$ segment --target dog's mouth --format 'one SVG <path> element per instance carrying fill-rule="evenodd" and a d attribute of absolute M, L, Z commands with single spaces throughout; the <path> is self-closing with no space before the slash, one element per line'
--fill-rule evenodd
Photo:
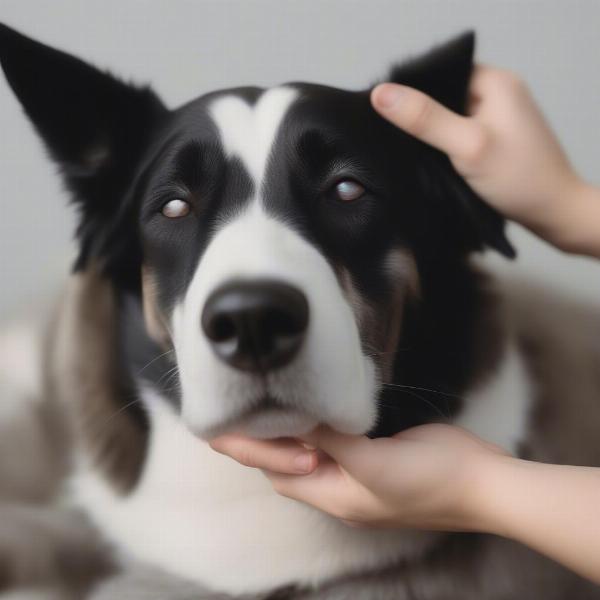
<path fill-rule="evenodd" d="M 286 405 L 267 394 L 249 407 L 228 418 L 222 422 L 205 428 L 200 434 L 204 439 L 210 439 L 228 433 L 239 433 L 257 438 L 266 439 L 285 437 L 295 437 L 303 435 L 309 432 L 319 424 L 318 418 L 304 411 Z"/>

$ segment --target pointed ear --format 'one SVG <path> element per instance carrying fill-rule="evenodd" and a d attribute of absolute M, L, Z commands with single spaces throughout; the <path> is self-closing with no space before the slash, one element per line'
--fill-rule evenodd
<path fill-rule="evenodd" d="M 451 206 L 452 214 L 448 215 L 449 225 L 453 222 L 460 237 L 456 242 L 468 251 L 480 250 L 487 246 L 492 247 L 507 258 L 515 258 L 516 252 L 504 234 L 505 223 L 502 216 L 478 197 L 455 170 L 446 155 L 429 147 L 429 156 L 426 161 L 428 188 L 438 196 L 440 210 L 446 212 Z M 472 72 L 475 41 L 475 33 L 469 31 L 423 55 L 393 68 L 388 80 L 421 90 L 455 112 L 466 115 L 469 83 Z"/>
<path fill-rule="evenodd" d="M 114 227 L 114 221 L 139 161 L 145 144 L 168 112 L 153 92 L 148 89 L 126 84 L 74 57 L 30 39 L 0 23 L 0 62 L 10 85 L 53 158 L 59 165 L 67 185 L 81 209 L 81 221 L 78 231 L 81 244 L 80 267 L 93 256 L 102 236 L 106 236 L 109 229 Z"/>
<path fill-rule="evenodd" d="M 475 42 L 475 32 L 469 31 L 435 48 L 425 55 L 408 61 L 393 68 L 387 80 L 419 89 L 454 111 L 463 114 L 465 113 L 469 81 L 472 73 Z"/>

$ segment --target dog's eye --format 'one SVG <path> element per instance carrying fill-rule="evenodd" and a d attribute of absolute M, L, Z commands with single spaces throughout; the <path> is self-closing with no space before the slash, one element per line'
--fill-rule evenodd
<path fill-rule="evenodd" d="M 365 188 L 357 182 L 352 180 L 344 180 L 339 182 L 335 186 L 335 193 L 338 199 L 344 202 L 351 202 L 360 198 L 365 192 Z"/>
<path fill-rule="evenodd" d="M 189 203 L 183 200 L 179 199 L 173 199 L 165 204 L 162 208 L 162 213 L 165 217 L 174 219 L 184 217 L 188 215 L 190 211 L 190 207 Z"/>

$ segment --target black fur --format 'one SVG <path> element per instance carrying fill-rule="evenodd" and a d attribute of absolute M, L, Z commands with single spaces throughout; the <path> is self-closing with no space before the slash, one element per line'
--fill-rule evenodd
<path fill-rule="evenodd" d="M 420 392 L 417 403 L 413 392 L 387 389 L 383 393 L 379 433 L 391 433 L 409 425 L 456 412 L 459 404 L 454 398 L 464 391 L 469 379 L 480 294 L 477 280 L 464 262 L 470 253 L 490 246 L 511 259 L 515 253 L 503 234 L 504 220 L 466 185 L 446 156 L 392 126 L 370 107 L 369 90 L 351 92 L 300 82 L 301 99 L 294 104 L 283 122 L 268 168 L 263 196 L 268 210 L 311 241 L 333 265 L 348 268 L 360 293 L 375 307 L 389 295 L 391 282 L 379 267 L 391 247 L 408 247 L 415 256 L 421 281 L 422 302 L 410 308 L 400 345 L 406 350 L 396 356 L 393 382 L 440 390 L 445 394 Z M 0 61 L 12 87 L 61 170 L 81 214 L 79 229 L 80 253 L 75 268 L 84 270 L 92 259 L 100 263 L 119 295 L 128 327 L 122 327 L 124 349 L 133 373 L 161 350 L 146 334 L 140 314 L 140 272 L 142 263 L 150 267 L 158 280 L 159 307 L 167 313 L 184 293 L 217 224 L 234 215 L 252 195 L 253 183 L 238 159 L 226 159 L 206 107 L 216 93 L 206 95 L 170 112 L 149 89 L 126 84 L 72 57 L 0 26 Z M 469 32 L 422 57 L 393 68 L 388 79 L 417 87 L 457 112 L 464 113 L 473 58 L 474 34 Z M 348 177 L 361 182 L 367 191 L 358 202 L 341 204 L 331 194 L 335 181 Z M 161 207 L 172 197 L 185 197 L 194 209 L 188 218 L 174 221 L 162 218 Z M 144 375 L 160 386 L 173 363 L 166 357 L 157 361 Z M 228 90 L 253 104 L 262 91 L 256 87 Z M 176 385 L 164 391 L 177 403 Z"/>
<path fill-rule="evenodd" d="M 142 256 L 127 222 L 127 229 L 122 228 L 123 200 L 130 186 L 137 165 L 154 131 L 166 117 L 167 111 L 155 94 L 148 88 L 126 84 L 74 57 L 30 39 L 0 23 L 0 61 L 8 81 L 53 158 L 59 165 L 65 182 L 82 214 L 77 232 L 80 243 L 80 251 L 76 269 L 85 268 L 90 259 L 101 259 L 108 273 L 123 287 L 134 288 L 139 285 L 139 262 Z"/>
<path fill-rule="evenodd" d="M 487 302 L 480 279 L 466 263 L 470 253 L 492 248 L 512 259 L 514 252 L 504 235 L 504 221 L 466 185 L 443 154 L 390 125 L 371 108 L 368 89 L 352 92 L 314 84 L 294 83 L 301 97 L 292 105 L 278 131 L 261 192 L 266 210 L 316 246 L 335 271 L 346 270 L 366 304 L 376 308 L 384 328 L 386 307 L 395 284 L 381 266 L 392 249 L 409 249 L 417 264 L 420 292 L 405 308 L 402 331 L 391 366 L 390 384 L 408 387 L 385 387 L 379 398 L 379 424 L 369 435 L 389 435 L 412 425 L 452 417 L 460 408 L 460 396 L 471 385 L 476 357 L 476 333 Z M 120 313 L 116 321 L 120 343 L 114 354 L 122 369 L 117 401 L 143 431 L 149 424 L 138 403 L 132 401 L 133 379 L 146 379 L 178 408 L 180 402 L 174 353 L 149 336 L 142 314 L 142 266 L 150 272 L 156 285 L 158 311 L 168 314 L 185 293 L 204 252 L 218 228 L 244 208 L 255 191 L 255 184 L 239 159 L 227 157 L 207 108 L 219 91 L 196 99 L 175 110 L 167 110 L 150 89 L 127 84 L 82 62 L 0 25 L 0 61 L 10 84 L 61 171 L 81 215 L 77 233 L 80 246 L 77 271 L 97 264 L 113 286 Z M 388 79 L 415 86 L 457 112 L 464 113 L 473 60 L 474 37 L 469 33 L 419 59 L 394 68 Z M 352 203 L 340 203 L 333 190 L 340 179 L 352 179 L 364 185 L 365 195 Z M 183 219 L 165 219 L 161 208 L 173 198 L 184 198 L 193 210 Z M 263 91 L 256 87 L 226 90 L 252 105 Z"/>

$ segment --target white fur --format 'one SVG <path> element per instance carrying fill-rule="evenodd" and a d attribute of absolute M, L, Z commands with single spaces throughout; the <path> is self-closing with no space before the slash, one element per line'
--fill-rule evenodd
<path fill-rule="evenodd" d="M 262 181 L 266 167 L 278 129 L 287 111 L 298 95 L 298 91 L 290 87 L 278 87 L 267 90 L 259 97 L 255 105 L 251 106 L 238 96 L 230 96 L 218 97 L 210 106 L 210 113 L 218 128 L 224 149 L 228 156 L 236 156 L 241 159 L 256 184 Z"/>
<path fill-rule="evenodd" d="M 381 566 L 397 557 L 417 554 L 433 537 L 428 534 L 354 529 L 302 504 L 275 494 L 261 471 L 245 468 L 229 458 L 216 453 L 204 442 L 191 435 L 163 400 L 148 390 L 143 393 L 151 415 L 151 442 L 145 471 L 141 483 L 130 497 L 121 500 L 90 468 L 83 465 L 80 476 L 74 481 L 75 493 L 105 534 L 126 554 L 212 588 L 233 594 L 257 592 L 296 581 L 308 584 L 320 582 L 358 569 Z"/>
<path fill-rule="evenodd" d="M 512 339 L 508 345 L 497 373 L 487 382 L 473 391 L 467 399 L 466 404 L 455 423 L 469 430 L 486 440 L 513 452 L 517 451 L 517 445 L 525 436 L 528 424 L 531 393 L 531 384 L 521 354 Z"/>
<path fill-rule="evenodd" d="M 364 433 L 375 424 L 377 378 L 373 361 L 362 354 L 360 338 L 353 312 L 325 258 L 309 243 L 283 223 L 268 215 L 263 208 L 260 185 L 280 124 L 298 92 L 290 88 L 275 88 L 264 93 L 252 108 L 240 98 L 227 96 L 216 99 L 210 109 L 227 153 L 239 157 L 255 180 L 256 196 L 250 200 L 244 212 L 219 230 L 205 251 L 183 300 L 174 310 L 172 321 L 173 336 L 183 394 L 183 418 L 192 430 L 206 438 L 216 435 L 266 394 L 276 397 L 288 410 L 262 414 L 237 424 L 238 428 L 257 436 L 273 437 L 305 434 L 321 421 L 347 433 Z M 268 375 L 266 382 L 234 369 L 220 361 L 213 352 L 198 323 L 208 295 L 232 279 L 271 278 L 295 286 L 307 296 L 310 313 L 308 332 L 302 349 L 290 366 Z"/>
<path fill-rule="evenodd" d="M 416 556 L 436 538 L 432 534 L 401 531 L 382 531 L 350 528 L 304 505 L 276 495 L 260 471 L 246 468 L 210 449 L 207 444 L 191 435 L 164 401 L 147 389 L 143 397 L 151 415 L 151 440 L 146 468 L 140 485 L 129 498 L 120 499 L 102 479 L 84 466 L 81 475 L 74 481 L 76 494 L 102 529 L 125 553 L 212 588 L 233 594 L 266 590 L 294 581 L 307 584 L 314 584 L 341 575 L 383 565 L 397 558 Z M 490 440 L 510 448 L 524 432 L 527 386 L 517 352 L 511 348 L 497 373 L 471 397 L 466 399 L 467 411 L 457 422 Z"/>
<path fill-rule="evenodd" d="M 207 438 L 265 392 L 265 388 L 290 408 L 287 415 L 256 420 L 245 429 L 257 436 L 298 435 L 322 421 L 341 431 L 363 433 L 374 424 L 377 377 L 372 360 L 362 354 L 355 318 L 330 266 L 321 254 L 300 236 L 264 211 L 260 187 L 280 122 L 296 96 L 289 88 L 266 91 L 253 108 L 238 98 L 220 97 L 210 107 L 227 153 L 241 158 L 254 180 L 257 192 L 244 212 L 223 226 L 215 235 L 203 255 L 185 297 L 173 313 L 172 324 L 183 395 L 183 421 L 195 432 Z M 148 389 L 142 393 L 151 421 L 148 456 L 141 482 L 131 495 L 122 499 L 85 463 L 73 483 L 77 497 L 97 523 L 124 553 L 212 588 L 234 594 L 267 590 L 292 582 L 315 584 L 340 575 L 382 566 L 398 558 L 415 556 L 435 538 L 434 534 L 353 529 L 302 504 L 276 495 L 260 471 L 245 468 L 211 450 L 205 442 L 194 436 L 164 400 Z M 218 361 L 200 330 L 200 317 L 207 295 L 232 278 L 277 278 L 304 291 L 311 311 L 306 342 L 293 364 L 270 375 L 262 384 Z M 459 422 L 491 440 L 510 447 L 523 432 L 527 390 L 518 358 L 511 350 L 496 375 L 466 400 L 466 412 Z M 494 433 L 504 423 L 500 436 Z"/>
<path fill-rule="evenodd" d="M 366 432 L 374 423 L 376 413 L 374 400 L 377 384 L 372 360 L 362 354 L 359 334 L 352 310 L 342 292 L 333 272 L 321 254 L 312 246 L 283 225 L 267 217 L 255 204 L 249 211 L 222 230 L 208 247 L 184 300 L 174 313 L 173 328 L 183 394 L 183 416 L 191 428 L 205 436 L 257 399 L 261 392 L 258 382 L 222 363 L 214 354 L 198 326 L 199 316 L 208 294 L 225 282 L 235 278 L 274 278 L 295 286 L 304 292 L 309 302 L 310 316 L 307 336 L 299 355 L 291 365 L 268 376 L 267 391 L 291 409 L 299 409 L 307 415 L 276 427 L 271 419 L 265 425 L 253 430 L 254 434 L 276 436 L 302 434 L 321 421 L 348 433 Z"/>

